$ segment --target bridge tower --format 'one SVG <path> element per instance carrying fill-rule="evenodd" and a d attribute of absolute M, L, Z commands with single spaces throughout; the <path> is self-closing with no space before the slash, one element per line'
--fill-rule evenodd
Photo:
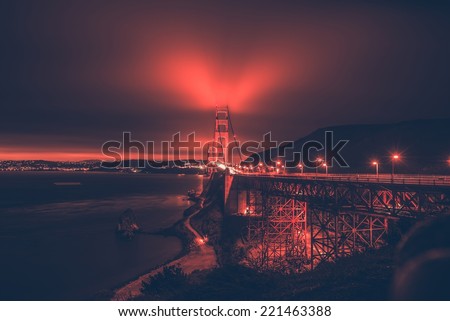
<path fill-rule="evenodd" d="M 228 152 L 227 147 L 229 143 L 229 134 L 230 124 L 229 111 L 228 106 L 224 107 L 216 107 L 215 127 L 214 132 L 214 145 L 209 147 L 208 154 L 208 162 L 214 162 L 227 163 L 232 161 L 228 159 Z"/>

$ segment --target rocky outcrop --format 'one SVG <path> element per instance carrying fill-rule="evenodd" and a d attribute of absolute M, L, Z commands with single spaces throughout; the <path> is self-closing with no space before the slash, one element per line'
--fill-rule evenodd
<path fill-rule="evenodd" d="M 130 209 L 128 209 L 122 213 L 119 218 L 119 221 L 117 225 L 116 233 L 121 237 L 128 239 L 130 239 L 134 237 L 137 231 L 139 231 L 139 226 L 137 225 L 133 211 Z"/>

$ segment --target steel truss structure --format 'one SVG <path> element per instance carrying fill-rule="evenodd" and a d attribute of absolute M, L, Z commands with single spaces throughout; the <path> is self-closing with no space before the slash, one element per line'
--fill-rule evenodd
<path fill-rule="evenodd" d="M 308 265 L 306 235 L 307 230 L 306 203 L 293 199 L 288 199 L 280 197 L 268 197 L 263 199 L 263 207 L 264 209 L 262 217 L 249 219 L 248 236 L 248 240 L 253 243 L 247 259 L 247 263 L 258 270 L 264 270 L 273 269 L 288 272 L 298 272 L 306 269 Z"/>
<path fill-rule="evenodd" d="M 368 214 L 349 212 L 344 212 L 334 213 L 316 209 L 312 209 L 309 213 L 311 242 L 310 252 L 310 268 L 312 269 L 322 262 L 328 261 L 332 261 L 339 257 L 348 256 L 357 252 L 361 252 L 368 248 L 378 248 L 385 244 L 385 237 L 388 231 L 388 219 L 385 217 Z"/>
<path fill-rule="evenodd" d="M 238 176 L 234 176 L 234 183 L 240 190 L 247 190 L 247 197 L 241 201 L 246 202 L 246 212 L 240 215 L 249 215 L 247 241 L 250 247 L 247 264 L 261 270 L 278 270 L 286 272 L 297 272 L 315 268 L 320 263 L 363 251 L 368 248 L 378 248 L 386 243 L 389 221 L 402 216 L 415 217 L 450 213 L 450 186 L 406 185 L 373 183 L 302 180 L 302 178 Z"/>

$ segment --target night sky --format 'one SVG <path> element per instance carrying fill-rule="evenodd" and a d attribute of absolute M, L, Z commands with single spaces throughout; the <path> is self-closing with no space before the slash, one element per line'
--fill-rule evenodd
<path fill-rule="evenodd" d="M 343 124 L 372 123 L 387 123 L 413 119 L 450 117 L 450 5 L 432 1 L 245 1 L 34 1 L 4 1 L 0 4 L 1 72 L 0 159 L 82 159 L 99 157 L 101 144 L 108 140 L 121 138 L 123 131 L 132 131 L 133 138 L 143 140 L 166 140 L 179 130 L 185 136 L 194 130 L 201 139 L 210 139 L 213 132 L 215 106 L 229 104 L 238 139 L 259 139 L 263 133 L 271 131 L 276 139 L 296 139 L 320 127 Z"/>

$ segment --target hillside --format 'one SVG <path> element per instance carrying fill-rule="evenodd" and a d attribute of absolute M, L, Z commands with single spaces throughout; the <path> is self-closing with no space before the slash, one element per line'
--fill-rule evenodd
<path fill-rule="evenodd" d="M 422 120 L 410 121 L 392 124 L 370 125 L 356 125 L 334 126 L 319 129 L 306 136 L 295 141 L 294 148 L 286 149 L 286 159 L 291 159 L 293 151 L 300 152 L 304 143 L 312 140 L 319 141 L 324 145 L 325 131 L 333 131 L 335 145 L 340 139 L 349 141 L 342 151 L 342 155 L 350 167 L 346 168 L 338 168 L 335 163 L 330 172 L 374 173 L 374 168 L 371 164 L 374 159 L 380 163 L 380 173 L 390 173 L 391 169 L 390 155 L 397 152 L 402 156 L 395 169 L 395 173 L 450 174 L 450 166 L 449 162 L 450 156 L 450 119 L 437 119 L 435 120 Z M 319 157 L 323 157 L 323 151 L 316 153 L 311 153 L 310 160 Z M 272 150 L 273 156 L 278 156 L 278 150 Z M 269 155 L 266 150 L 265 155 Z"/>

